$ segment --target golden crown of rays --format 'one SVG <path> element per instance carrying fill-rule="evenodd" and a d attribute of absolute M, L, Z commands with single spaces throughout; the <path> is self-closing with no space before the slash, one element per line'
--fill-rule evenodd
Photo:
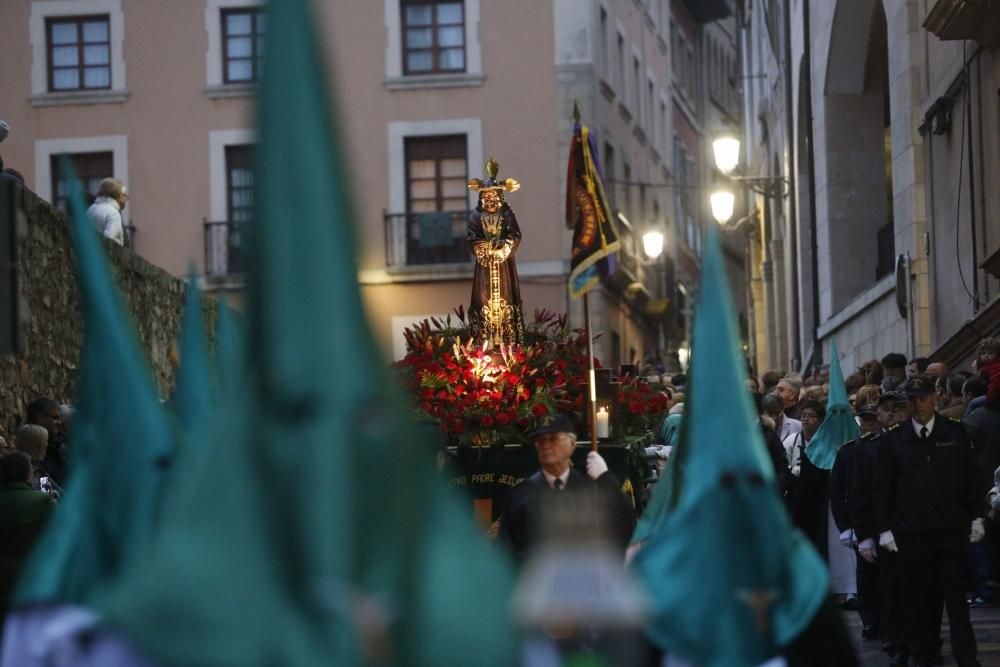
<path fill-rule="evenodd" d="M 476 178 L 470 179 L 468 186 L 469 189 L 477 192 L 481 192 L 487 190 L 501 190 L 509 192 L 516 192 L 520 187 L 520 183 L 512 178 L 508 178 L 497 182 L 496 177 L 500 168 L 500 163 L 491 157 L 486 164 L 486 171 L 489 179 L 484 180 Z"/>

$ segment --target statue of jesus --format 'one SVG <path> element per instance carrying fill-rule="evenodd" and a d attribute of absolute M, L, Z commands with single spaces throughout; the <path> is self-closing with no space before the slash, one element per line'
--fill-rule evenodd
<path fill-rule="evenodd" d="M 523 322 L 519 283 L 514 256 L 521 239 L 521 233 L 513 211 L 504 199 L 504 192 L 515 192 L 521 185 L 511 178 L 500 181 L 496 179 L 500 166 L 492 157 L 486 164 L 487 180 L 471 179 L 468 187 L 480 194 L 478 204 L 470 216 L 467 227 L 467 244 L 475 259 L 471 305 L 469 310 L 470 332 L 474 340 L 488 343 L 492 345 L 520 343 L 523 337 Z"/>

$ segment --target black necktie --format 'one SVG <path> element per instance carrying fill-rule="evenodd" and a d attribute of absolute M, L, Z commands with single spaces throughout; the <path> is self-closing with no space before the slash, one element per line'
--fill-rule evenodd
<path fill-rule="evenodd" d="M 925 439 L 927 438 L 929 434 L 928 430 L 926 426 L 921 427 L 920 436 L 921 439 Z"/>
<path fill-rule="evenodd" d="M 560 478 L 556 478 L 553 482 L 553 489 L 557 491 L 561 491 L 564 487 L 564 481 Z"/>

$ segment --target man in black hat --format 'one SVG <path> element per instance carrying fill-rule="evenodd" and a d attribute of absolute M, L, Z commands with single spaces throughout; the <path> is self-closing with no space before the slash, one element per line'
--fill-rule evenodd
<path fill-rule="evenodd" d="M 522 563 L 530 550 L 541 541 L 544 520 L 550 512 L 556 511 L 597 517 L 604 536 L 624 553 L 634 528 L 635 518 L 632 504 L 621 491 L 619 482 L 609 470 L 605 460 L 595 451 L 588 452 L 585 475 L 572 468 L 571 460 L 577 439 L 572 421 L 564 414 L 543 417 L 528 438 L 536 447 L 540 470 L 523 480 L 508 493 L 500 519 L 499 536 L 510 546 L 517 561 Z"/>
<path fill-rule="evenodd" d="M 883 392 L 895 390 L 900 388 L 907 378 L 907 360 L 904 355 L 897 353 L 889 353 L 882 358 L 881 363 L 883 370 L 883 378 L 881 388 Z"/>
<path fill-rule="evenodd" d="M 980 541 L 984 535 L 983 517 L 985 493 L 972 446 L 960 421 L 944 417 L 935 411 L 936 397 L 933 378 L 921 375 L 909 379 L 904 386 L 911 418 L 887 430 L 877 451 L 873 494 L 874 520 L 880 546 L 888 552 L 897 553 L 905 633 L 908 648 L 919 667 L 933 664 L 939 651 L 936 642 L 940 628 L 940 611 L 942 599 L 947 610 L 951 634 L 952 651 L 959 667 L 978 667 L 977 648 L 965 598 L 964 569 L 968 544 Z"/>

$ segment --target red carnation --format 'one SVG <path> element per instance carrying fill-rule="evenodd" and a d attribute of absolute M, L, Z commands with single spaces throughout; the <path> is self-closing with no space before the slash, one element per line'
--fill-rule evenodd
<path fill-rule="evenodd" d="M 632 413 L 640 413 L 642 410 L 642 405 L 637 401 L 633 401 L 629 404 L 629 408 Z"/>
<path fill-rule="evenodd" d="M 533 406 L 531 410 L 533 415 L 538 416 L 543 416 L 548 414 L 548 407 L 540 403 Z"/>
<path fill-rule="evenodd" d="M 496 422 L 498 425 L 505 426 L 510 423 L 510 417 L 505 413 L 499 413 L 496 418 Z M 484 427 L 485 425 L 485 418 L 484 420 Z"/>
<path fill-rule="evenodd" d="M 432 408 L 431 403 L 427 402 L 423 402 L 421 405 L 421 409 L 426 412 L 430 412 Z"/>
<path fill-rule="evenodd" d="M 494 422 L 493 417 L 489 415 L 484 415 L 481 420 L 481 426 L 485 428 L 489 428 L 493 426 Z"/>

